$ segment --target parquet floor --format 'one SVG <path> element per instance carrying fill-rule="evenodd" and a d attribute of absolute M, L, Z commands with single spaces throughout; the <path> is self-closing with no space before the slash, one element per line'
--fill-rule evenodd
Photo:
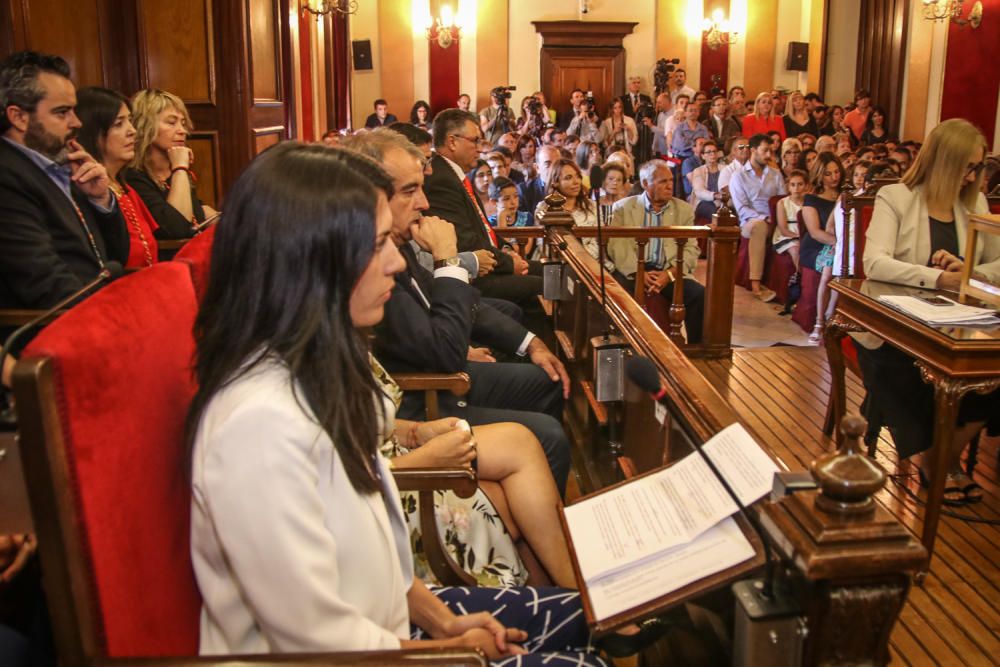
<path fill-rule="evenodd" d="M 1000 665 L 1000 527 L 980 522 L 1000 520 L 1000 475 L 998 471 L 998 441 L 982 442 L 974 479 L 984 487 L 984 502 L 955 511 L 969 521 L 951 516 L 942 517 L 930 573 L 922 587 L 913 587 L 890 641 L 894 665 Z M 824 351 L 820 348 L 792 347 L 769 347 L 736 350 L 732 360 L 699 360 L 695 363 L 723 396 L 727 398 L 746 426 L 751 427 L 774 456 L 781 458 L 792 469 L 806 469 L 812 460 L 831 447 L 831 441 L 821 433 L 830 379 Z M 918 537 L 922 528 L 923 511 L 915 467 L 899 461 L 884 429 L 878 448 L 878 460 L 892 477 L 876 499 Z M 848 409 L 857 411 L 864 392 L 859 381 L 848 372 Z"/>

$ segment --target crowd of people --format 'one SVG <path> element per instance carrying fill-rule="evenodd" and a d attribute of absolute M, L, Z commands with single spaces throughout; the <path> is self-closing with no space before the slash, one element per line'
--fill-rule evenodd
<path fill-rule="evenodd" d="M 663 632 L 659 622 L 629 627 L 598 642 L 589 637 L 557 513 L 570 470 L 570 445 L 561 420 L 570 385 L 567 371 L 543 341 L 541 243 L 508 243 L 496 230 L 533 224 L 550 194 L 559 193 L 576 225 L 690 226 L 731 200 L 749 245 L 751 291 L 764 302 L 774 297 L 760 282 L 768 234 L 776 249 L 829 278 L 836 235 L 832 212 L 845 183 L 861 191 L 876 174 L 903 176 L 872 223 L 906 207 L 892 203 L 912 192 L 930 192 L 929 215 L 943 225 L 965 219 L 949 212 L 954 202 L 979 211 L 987 161 L 983 136 L 966 122 L 956 130 L 944 123 L 926 144 L 898 141 L 865 90 L 846 108 L 826 106 L 818 95 L 767 90 L 749 102 L 740 86 L 721 97 L 690 89 L 680 68 L 668 89 L 650 98 L 634 78 L 601 119 L 585 90 L 572 91 L 570 113 L 559 117 L 539 92 L 522 100 L 516 117 L 502 89 L 493 90 L 489 107 L 474 113 L 467 95 L 435 114 L 423 100 L 413 104 L 408 122 L 397 120 L 380 98 L 362 131 L 328 133 L 317 145 L 284 142 L 255 158 L 229 191 L 223 217 L 198 199 L 192 151 L 185 142 L 194 126 L 181 98 L 162 90 L 142 90 L 129 98 L 106 88 L 75 89 L 67 62 L 57 56 L 22 51 L 0 65 L 0 308 L 46 308 L 77 291 L 111 261 L 139 270 L 158 261 L 157 240 L 191 238 L 212 221 L 216 226 L 209 279 L 195 329 L 197 390 L 188 424 L 192 489 L 192 560 L 203 599 L 201 650 L 207 653 L 348 650 L 426 646 L 474 646 L 496 660 L 518 655 L 524 664 L 542 664 L 558 655 L 577 664 L 605 665 L 598 649 L 617 656 L 634 652 Z M 500 484 L 515 522 L 554 586 L 526 589 L 526 570 L 488 498 L 437 497 L 440 530 L 480 588 L 442 588 L 411 546 L 420 543 L 416 498 L 401 497 L 392 480 L 392 467 L 474 466 L 480 478 Z M 926 248 L 885 232 L 873 236 L 864 259 L 869 276 L 950 287 L 962 263 L 954 236 L 936 226 Z M 607 245 L 606 269 L 631 291 L 643 261 L 647 312 L 665 328 L 674 289 L 677 243 L 653 238 L 642 259 L 629 239 L 614 239 Z M 468 373 L 472 385 L 466 396 L 440 399 L 441 418 L 426 422 L 423 393 L 399 391 L 393 372 Z M 701 340 L 705 288 L 693 279 L 699 247 L 686 243 L 682 260 L 687 341 Z M 0 575 L 11 578 L 35 542 L 18 535 L 0 538 Z M 871 366 L 899 361 L 874 350 L 862 360 Z M 966 174 L 932 188 L 937 169 Z M 0 625 L 0 650 L 17 642 Z M 588 179 L 596 165 L 604 176 L 598 190 Z M 772 221 L 769 199 L 784 194 Z M 991 246 L 977 262 L 998 262 Z"/>

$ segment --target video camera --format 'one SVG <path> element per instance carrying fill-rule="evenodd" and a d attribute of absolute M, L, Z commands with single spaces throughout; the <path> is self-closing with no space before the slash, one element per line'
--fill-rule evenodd
<path fill-rule="evenodd" d="M 676 66 L 680 64 L 680 59 L 676 58 L 670 59 L 661 59 L 657 61 L 654 67 L 654 72 L 653 76 L 656 92 L 659 93 L 667 90 L 671 74 L 675 71 Z"/>
<path fill-rule="evenodd" d="M 511 91 L 516 91 L 516 86 L 497 86 L 492 89 L 490 94 L 497 99 L 498 103 L 502 106 L 507 105 L 507 101 L 512 98 Z"/>

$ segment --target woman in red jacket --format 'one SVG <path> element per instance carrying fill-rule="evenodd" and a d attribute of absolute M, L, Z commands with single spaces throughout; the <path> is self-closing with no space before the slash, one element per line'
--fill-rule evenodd
<path fill-rule="evenodd" d="M 784 123 L 781 117 L 773 114 L 773 100 L 769 92 L 762 92 L 756 98 L 754 106 L 754 112 L 745 116 L 742 122 L 742 135 L 748 138 L 758 133 L 767 134 L 771 132 L 779 133 L 783 142 L 787 137 Z"/>

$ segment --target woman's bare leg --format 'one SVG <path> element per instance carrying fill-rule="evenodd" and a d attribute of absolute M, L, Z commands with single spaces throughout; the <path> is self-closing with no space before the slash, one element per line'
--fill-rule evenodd
<path fill-rule="evenodd" d="M 478 450 L 478 474 L 483 479 L 498 482 L 502 487 L 512 515 L 524 537 L 556 585 L 575 589 L 576 584 L 566 543 L 558 516 L 558 511 L 561 501 L 541 446 L 530 430 L 517 423 L 498 423 L 475 427 L 474 434 Z"/>

